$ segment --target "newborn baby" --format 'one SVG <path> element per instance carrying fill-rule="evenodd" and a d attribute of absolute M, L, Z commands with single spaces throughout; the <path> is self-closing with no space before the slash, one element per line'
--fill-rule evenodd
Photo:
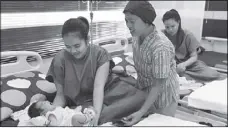
<path fill-rule="evenodd" d="M 32 118 L 31 121 L 35 126 L 87 126 L 91 123 L 95 116 L 95 110 L 91 107 L 85 108 L 83 112 L 80 111 L 82 111 L 82 107 L 80 106 L 75 109 L 71 109 L 67 107 L 63 108 L 61 107 L 57 107 L 53 105 L 48 101 L 40 101 L 32 103 L 28 110 L 28 115 Z"/>

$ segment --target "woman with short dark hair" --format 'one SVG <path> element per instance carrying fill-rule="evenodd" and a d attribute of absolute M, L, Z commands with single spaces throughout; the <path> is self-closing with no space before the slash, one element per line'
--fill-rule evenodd
<path fill-rule="evenodd" d="M 153 113 L 158 113 L 170 116 L 174 116 L 177 107 L 177 103 L 179 98 L 179 85 L 177 77 L 176 69 L 175 54 L 175 50 L 173 45 L 170 41 L 163 33 L 156 30 L 156 26 L 152 23 L 156 17 L 156 13 L 154 9 L 151 4 L 147 1 L 129 1 L 124 10 L 126 24 L 129 29 L 131 34 L 133 37 L 133 58 L 138 77 L 135 87 L 143 91 L 147 94 L 147 96 L 144 103 L 143 103 L 138 111 L 132 114 L 125 118 L 125 122 L 127 126 L 131 126 L 135 124 L 148 114 Z"/>

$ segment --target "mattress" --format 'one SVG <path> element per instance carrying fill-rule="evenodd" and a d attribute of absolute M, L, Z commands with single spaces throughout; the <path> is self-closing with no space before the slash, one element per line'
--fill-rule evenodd
<path fill-rule="evenodd" d="M 226 79 L 218 81 L 215 81 L 208 83 L 204 86 L 199 88 L 193 92 L 188 96 L 188 106 L 189 106 L 200 109 L 209 110 L 217 112 L 224 114 L 227 114 L 227 77 Z"/>

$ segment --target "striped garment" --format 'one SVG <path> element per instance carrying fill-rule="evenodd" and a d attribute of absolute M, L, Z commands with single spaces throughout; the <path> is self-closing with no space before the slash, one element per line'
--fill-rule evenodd
<path fill-rule="evenodd" d="M 173 45 L 169 39 L 161 32 L 157 32 L 156 27 L 153 32 L 146 37 L 141 45 L 139 45 L 138 40 L 139 39 L 133 38 L 133 59 L 135 64 L 135 68 L 138 74 L 137 83 L 136 87 L 140 89 L 149 93 L 152 86 L 155 86 L 152 84 L 153 80 L 161 78 L 167 78 L 166 84 L 161 86 L 163 90 L 159 95 L 154 104 L 157 110 L 158 109 L 163 108 L 170 104 L 173 100 L 173 98 L 176 102 L 179 98 L 179 85 L 177 77 L 176 69 L 175 54 L 175 49 Z"/>

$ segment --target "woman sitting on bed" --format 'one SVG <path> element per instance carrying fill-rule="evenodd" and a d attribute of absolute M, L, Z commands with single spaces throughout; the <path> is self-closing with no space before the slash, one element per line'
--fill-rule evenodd
<path fill-rule="evenodd" d="M 137 76 L 137 80 L 136 87 L 144 92 L 147 96 L 144 103 L 141 104 L 140 109 L 136 112 L 126 117 L 124 121 L 126 126 L 131 126 L 135 124 L 141 120 L 143 116 L 145 116 L 151 113 L 158 113 L 170 116 L 174 116 L 177 107 L 177 103 L 179 98 L 179 84 L 177 78 L 175 58 L 175 52 L 173 44 L 170 41 L 162 32 L 157 31 L 156 26 L 152 23 L 156 17 L 156 13 L 154 9 L 151 4 L 147 1 L 129 1 L 124 10 L 126 24 L 129 29 L 131 34 L 133 37 L 133 45 L 132 43 L 133 51 L 133 58 L 138 77 Z"/>
<path fill-rule="evenodd" d="M 53 59 L 50 66 L 46 79 L 50 82 L 55 83 L 57 89 L 57 93 L 53 101 L 53 105 L 64 107 L 66 106 L 71 107 L 82 105 L 89 105 L 93 106 L 97 113 L 97 114 L 94 120 L 94 125 L 98 125 L 98 119 L 101 124 L 112 120 L 115 116 L 119 116 L 125 112 L 135 108 L 143 99 L 143 93 L 139 93 L 132 87 L 127 85 L 119 86 L 114 85 L 112 86 L 106 86 L 107 79 L 109 75 L 110 63 L 111 57 L 109 53 L 103 48 L 99 46 L 95 45 L 89 43 L 89 38 L 88 34 L 89 30 L 89 24 L 86 18 L 82 17 L 72 18 L 65 22 L 62 28 L 62 37 L 66 48 L 57 53 Z M 133 96 L 130 100 L 121 100 L 128 96 Z M 141 96 L 138 100 L 134 98 L 133 94 L 137 97 Z M 130 92 L 133 90 L 135 92 Z M 131 106 L 137 104 L 133 107 Z"/>
<path fill-rule="evenodd" d="M 199 60 L 197 60 L 198 54 L 197 55 L 197 50 L 200 46 L 199 42 L 197 40 L 193 34 L 187 30 L 183 30 L 181 26 L 181 19 L 179 13 L 174 9 L 170 9 L 172 10 L 168 11 L 164 14 L 162 19 L 165 26 L 165 30 L 163 30 L 163 31 L 167 37 L 168 37 L 175 47 L 175 51 L 176 53 L 175 57 L 177 64 L 177 71 L 180 76 L 187 75 L 186 77 L 190 76 L 191 77 L 197 80 L 204 81 L 210 81 L 218 79 L 220 77 L 220 73 L 210 68 L 203 62 Z"/>

